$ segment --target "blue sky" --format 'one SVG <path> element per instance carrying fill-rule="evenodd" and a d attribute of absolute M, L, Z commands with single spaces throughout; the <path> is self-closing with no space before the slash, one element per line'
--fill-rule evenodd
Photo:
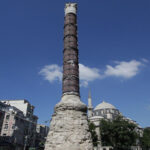
<path fill-rule="evenodd" d="M 150 0 L 139 0 L 95 0 L 94 2 L 89 0 L 82 0 L 80 1 L 70 1 L 73 2 L 78 2 L 78 25 L 80 70 L 81 82 L 81 99 L 87 104 L 88 91 L 90 87 L 92 93 L 93 105 L 95 106 L 104 100 L 114 105 L 126 116 L 135 120 L 143 127 L 150 126 L 150 67 L 150 18 Z M 0 99 L 28 99 L 35 107 L 35 114 L 39 116 L 39 122 L 43 124 L 45 120 L 49 120 L 53 112 L 55 104 L 59 102 L 61 98 L 61 72 L 63 52 L 63 33 L 64 11 L 64 4 L 69 1 L 55 0 L 27 0 L 23 1 L 17 0 L 0 1 L 0 75 Z"/>

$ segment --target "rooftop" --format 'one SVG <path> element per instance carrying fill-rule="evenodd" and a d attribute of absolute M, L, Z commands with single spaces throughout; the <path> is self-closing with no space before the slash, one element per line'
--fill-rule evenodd
<path fill-rule="evenodd" d="M 103 102 L 96 106 L 94 110 L 107 109 L 116 109 L 115 106 L 114 106 L 111 104 L 104 101 Z"/>

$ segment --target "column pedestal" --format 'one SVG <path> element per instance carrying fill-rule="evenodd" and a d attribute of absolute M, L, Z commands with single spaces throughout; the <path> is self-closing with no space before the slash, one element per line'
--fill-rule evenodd
<path fill-rule="evenodd" d="M 45 150 L 93 150 L 93 144 L 92 146 L 91 136 L 89 132 L 89 129 L 87 119 L 87 115 L 86 113 L 87 109 L 86 105 L 81 102 L 79 96 L 71 95 L 65 95 L 61 98 L 63 99 L 55 106 L 55 111 L 52 117 L 50 129 L 47 139 L 45 147 Z"/>

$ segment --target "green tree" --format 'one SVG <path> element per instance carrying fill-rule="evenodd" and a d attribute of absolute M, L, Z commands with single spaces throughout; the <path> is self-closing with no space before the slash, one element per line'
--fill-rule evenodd
<path fill-rule="evenodd" d="M 110 121 L 102 120 L 100 124 L 100 129 L 102 144 L 104 146 L 113 146 L 115 150 L 130 150 L 130 147 L 136 145 L 136 142 L 139 137 L 138 133 L 136 132 L 137 126 L 135 124 L 131 123 L 130 122 L 125 120 L 121 117 L 119 115 L 119 117 L 112 121 Z"/>
<path fill-rule="evenodd" d="M 95 147 L 96 145 L 97 147 L 98 137 L 95 130 L 96 129 L 95 125 L 91 122 L 89 122 L 89 128 L 92 138 L 93 144 Z"/>
<path fill-rule="evenodd" d="M 145 128 L 143 132 L 143 137 L 141 139 L 142 148 L 145 150 L 150 150 L 150 128 Z"/>

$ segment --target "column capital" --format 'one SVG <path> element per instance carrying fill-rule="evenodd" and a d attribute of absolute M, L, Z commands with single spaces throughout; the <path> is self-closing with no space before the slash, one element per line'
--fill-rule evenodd
<path fill-rule="evenodd" d="M 66 3 L 65 8 L 65 15 L 69 13 L 72 13 L 76 15 L 77 13 L 77 3 Z"/>

